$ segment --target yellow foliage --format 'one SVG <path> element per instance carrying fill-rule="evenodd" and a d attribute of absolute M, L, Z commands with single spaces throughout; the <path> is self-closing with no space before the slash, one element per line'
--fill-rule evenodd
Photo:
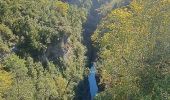
<path fill-rule="evenodd" d="M 66 3 L 60 2 L 62 1 L 57 1 L 56 4 L 57 10 L 64 15 L 67 15 L 67 12 L 69 8 L 69 5 Z"/>
<path fill-rule="evenodd" d="M 105 27 L 108 28 L 110 30 L 117 28 L 116 27 L 116 25 L 114 24 L 109 24 Z"/>
<path fill-rule="evenodd" d="M 0 96 L 1 94 L 1 93 L 5 92 L 8 88 L 9 89 L 12 83 L 12 78 L 10 74 L 10 73 L 7 72 L 0 69 Z M 1 65 L 0 64 L 0 66 L 1 66 Z"/>
<path fill-rule="evenodd" d="M 1 52 L 5 53 L 3 52 L 7 53 L 11 51 L 10 50 L 7 45 L 3 43 L 0 41 L 0 52 L 3 53 Z"/>
<path fill-rule="evenodd" d="M 126 10 L 128 9 L 115 9 L 117 10 L 113 10 L 109 16 L 109 17 L 116 16 L 121 19 L 126 19 L 132 16 L 132 14 L 131 13 Z"/>
<path fill-rule="evenodd" d="M 97 32 L 93 34 L 91 38 L 93 42 L 97 42 L 95 40 L 97 39 L 99 34 Z"/>
<path fill-rule="evenodd" d="M 55 81 L 57 88 L 57 90 L 60 96 L 63 96 L 67 90 L 67 82 L 68 84 L 67 80 L 60 76 L 55 79 L 57 81 Z"/>
<path fill-rule="evenodd" d="M 104 84 L 103 83 L 107 85 L 111 85 L 110 84 L 112 80 L 112 79 L 111 75 L 105 70 L 102 70 L 100 74 L 101 74 L 101 79 L 100 84 Z"/>
<path fill-rule="evenodd" d="M 96 41 L 96 47 L 98 47 L 100 61 L 99 61 L 102 72 L 98 73 L 101 75 L 101 84 L 112 84 L 115 93 L 117 92 L 117 88 L 122 88 L 123 87 L 131 91 L 139 91 L 138 86 L 136 83 L 140 78 L 136 75 L 138 74 L 137 70 L 143 69 L 141 68 L 145 66 L 144 60 L 153 59 L 152 57 L 156 57 L 158 53 L 159 54 L 163 53 L 160 57 L 166 57 L 164 54 L 168 54 L 169 46 L 169 25 L 170 19 L 169 21 L 170 9 L 169 11 L 170 0 L 133 0 L 129 6 L 120 8 L 114 10 L 105 18 L 103 20 L 101 24 L 97 29 L 92 38 Z"/>
<path fill-rule="evenodd" d="M 104 50 L 100 55 L 101 58 L 105 59 L 109 57 L 110 57 L 112 52 L 109 50 Z"/>
<path fill-rule="evenodd" d="M 170 0 L 163 0 L 160 2 L 166 3 L 170 3 Z"/>
<path fill-rule="evenodd" d="M 135 0 L 133 0 L 133 1 L 130 5 L 133 10 L 137 13 L 141 13 L 143 9 L 143 6 L 140 4 Z"/>

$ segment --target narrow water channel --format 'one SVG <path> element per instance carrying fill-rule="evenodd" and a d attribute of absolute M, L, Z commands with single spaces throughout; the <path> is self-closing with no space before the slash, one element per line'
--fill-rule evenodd
<path fill-rule="evenodd" d="M 98 9 L 103 5 L 97 0 L 92 0 L 91 10 L 90 8 L 89 13 L 90 14 L 88 14 L 86 23 L 84 23 L 83 28 L 84 28 L 83 37 L 84 43 L 87 48 L 87 53 L 86 55 L 88 59 L 87 58 L 88 63 L 87 61 L 87 66 L 89 66 L 90 70 L 90 72 L 88 76 L 86 81 L 88 81 L 88 84 L 87 84 L 89 88 L 88 89 L 86 92 L 87 92 L 85 96 L 83 97 L 87 98 L 84 100 L 89 100 L 90 98 L 88 98 L 90 94 L 91 97 L 91 100 L 93 100 L 93 99 L 98 92 L 100 92 L 100 90 L 98 90 L 98 87 L 95 76 L 96 76 L 96 69 L 94 69 L 98 67 L 93 63 L 92 65 L 91 63 L 96 61 L 98 57 L 97 56 L 97 49 L 92 45 L 93 43 L 91 39 L 91 35 L 95 32 L 96 29 L 98 24 L 99 24 L 102 17 L 98 12 L 97 9 Z M 113 9 L 121 6 L 128 5 L 128 3 L 132 0 L 124 0 L 124 2 L 120 3 L 120 6 L 119 4 L 117 5 L 113 3 L 112 6 L 113 4 Z M 103 4 L 108 2 L 110 0 L 102 0 L 104 1 Z"/>
<path fill-rule="evenodd" d="M 83 36 L 85 41 L 84 41 L 87 48 L 87 56 L 88 60 L 87 64 L 88 62 L 87 66 L 89 66 L 90 70 L 90 72 L 88 76 L 88 83 L 89 91 L 87 92 L 91 92 L 88 94 L 90 94 L 90 98 L 87 99 L 93 100 L 95 96 L 98 92 L 98 88 L 97 83 L 95 78 L 96 74 L 96 70 L 95 67 L 96 67 L 94 63 L 91 62 L 94 62 L 96 60 L 97 56 L 96 51 L 92 44 L 91 36 L 94 32 L 95 31 L 100 20 L 100 16 L 97 11 L 96 8 L 97 10 L 100 6 L 99 2 L 97 1 L 99 0 L 92 0 L 92 5 L 87 18 L 87 22 L 84 25 L 84 32 Z"/>
<path fill-rule="evenodd" d="M 91 64 L 90 72 L 88 77 L 89 85 L 90 90 L 91 100 L 93 100 L 96 95 L 98 91 L 98 89 L 95 76 L 96 72 L 95 66 L 96 67 L 94 63 Z"/>

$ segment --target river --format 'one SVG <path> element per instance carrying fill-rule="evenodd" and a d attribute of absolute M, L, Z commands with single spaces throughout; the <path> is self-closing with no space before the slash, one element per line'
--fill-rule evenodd
<path fill-rule="evenodd" d="M 93 100 L 96 95 L 98 91 L 98 89 L 95 76 L 96 72 L 95 65 L 93 62 L 90 69 L 89 77 L 88 75 L 89 86 L 90 90 L 91 100 Z"/>

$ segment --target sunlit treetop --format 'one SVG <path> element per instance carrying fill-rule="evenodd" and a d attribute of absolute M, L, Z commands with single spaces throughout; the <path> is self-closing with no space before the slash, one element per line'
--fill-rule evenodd
<path fill-rule="evenodd" d="M 65 16 L 66 14 L 67 16 L 67 12 L 69 8 L 69 5 L 68 4 L 61 1 L 57 1 L 56 4 L 57 10 Z"/>

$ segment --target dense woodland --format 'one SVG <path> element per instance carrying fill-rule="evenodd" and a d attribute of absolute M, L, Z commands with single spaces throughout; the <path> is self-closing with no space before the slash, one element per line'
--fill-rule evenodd
<path fill-rule="evenodd" d="M 87 79 L 90 61 L 91 63 L 95 58 L 97 71 L 96 76 L 99 89 L 99 92 L 95 98 L 97 100 L 170 100 L 170 0 L 0 0 L 0 100 L 89 100 L 89 89 Z"/>

